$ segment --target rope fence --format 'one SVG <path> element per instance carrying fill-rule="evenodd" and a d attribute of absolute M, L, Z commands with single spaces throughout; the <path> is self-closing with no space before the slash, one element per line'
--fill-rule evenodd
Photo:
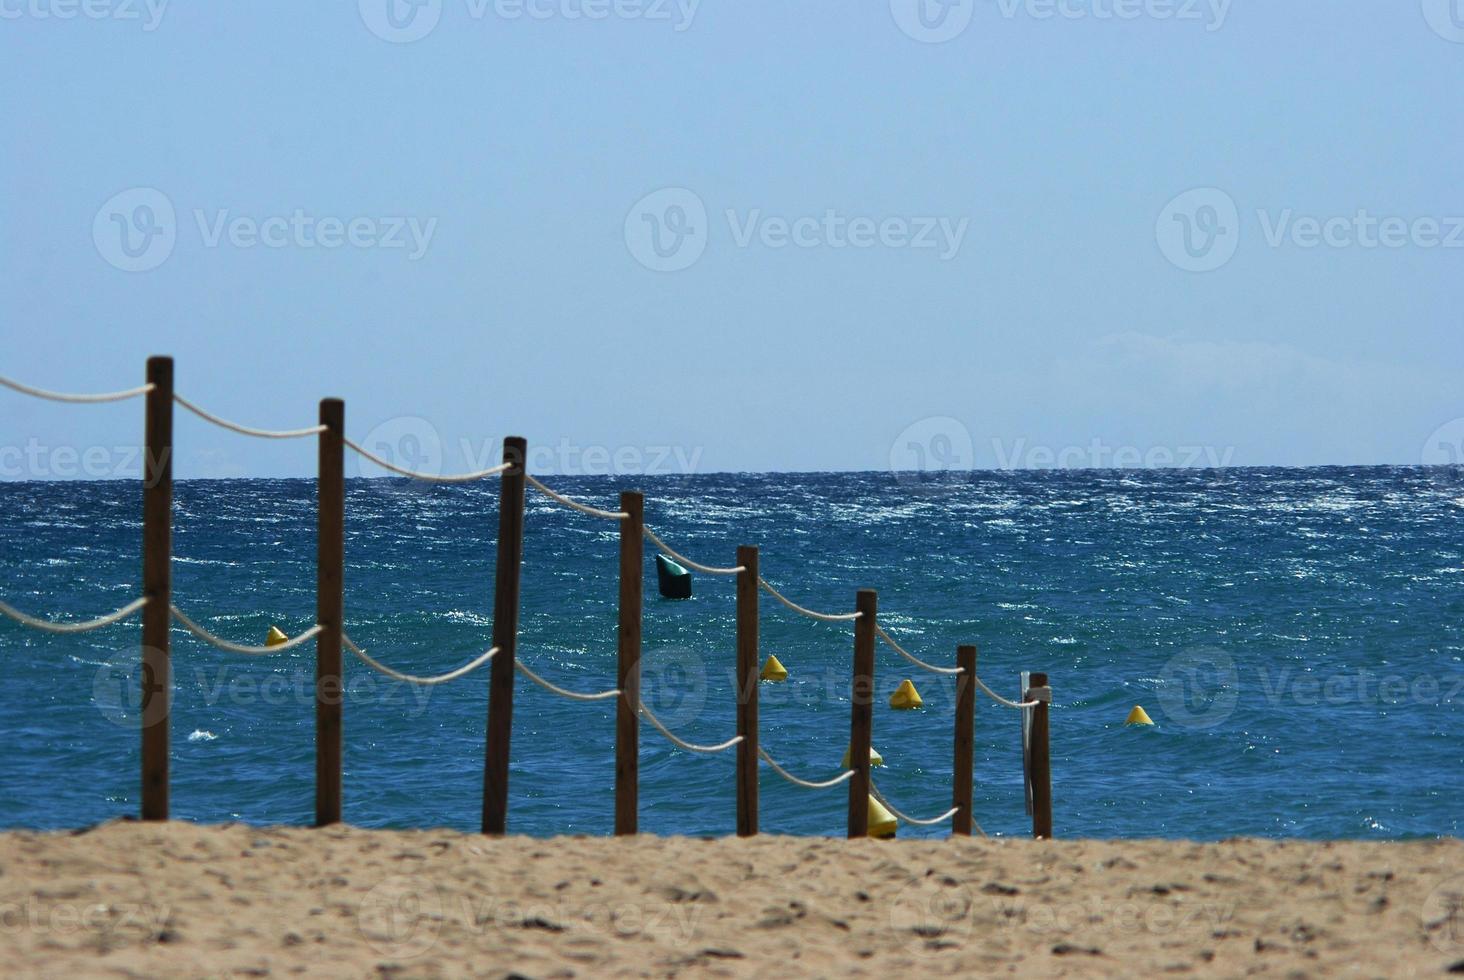
<path fill-rule="evenodd" d="M 97 630 L 129 618 L 147 605 L 147 597 L 142 597 L 111 613 L 92 620 L 73 623 L 64 623 L 36 618 L 21 612 L 3 601 L 0 601 L 0 613 L 28 627 L 52 634 L 77 634 Z"/>
<path fill-rule="evenodd" d="M 387 666 L 373 658 L 347 635 L 342 632 L 342 642 L 345 647 L 365 664 L 383 674 L 397 680 L 422 686 L 434 686 L 450 682 L 469 674 L 491 660 L 501 651 L 496 647 L 491 648 L 465 665 L 441 675 L 431 676 L 421 676 L 404 673 Z"/>
<path fill-rule="evenodd" d="M 0 375 L 0 384 L 17 392 L 41 399 L 66 403 L 106 403 L 127 400 L 147 394 L 153 390 L 152 385 L 147 384 L 134 388 L 116 392 L 95 394 L 76 394 L 60 393 L 26 385 Z"/>
<path fill-rule="evenodd" d="M 237 644 L 219 637 L 198 624 L 184 613 L 175 605 L 170 605 L 170 613 L 190 633 L 207 643 L 219 649 L 232 653 L 251 656 L 266 656 L 285 652 L 306 642 L 322 632 L 322 627 L 317 624 L 304 632 L 279 644 L 259 646 Z"/>
<path fill-rule="evenodd" d="M 555 695 L 578 703 L 616 699 L 615 833 L 637 832 L 639 718 L 684 752 L 711 755 L 736 749 L 737 834 L 756 835 L 759 764 L 797 787 L 818 790 L 849 785 L 849 836 L 866 836 L 875 802 L 904 823 L 928 828 L 951 820 L 953 834 L 985 833 L 972 819 L 974 691 L 979 689 L 1000 705 L 1023 712 L 1023 761 L 1035 837 L 1052 836 L 1049 719 L 1052 693 L 1045 673 L 1025 674 L 1020 701 L 1000 696 L 976 674 L 976 647 L 958 646 L 956 667 L 942 667 L 912 655 L 877 620 L 875 591 L 859 590 L 853 612 L 821 612 L 795 603 L 760 575 L 757 547 L 738 547 L 736 565 L 718 566 L 692 560 L 673 549 L 644 520 L 644 495 L 622 492 L 619 511 L 596 508 L 559 493 L 526 472 L 527 444 L 518 436 L 505 440 L 503 464 L 469 473 L 443 476 L 398 466 L 344 436 L 344 404 L 335 398 L 322 400 L 320 425 L 277 431 L 244 425 L 213 414 L 173 391 L 172 359 L 150 358 L 146 385 L 120 392 L 64 395 L 0 377 L 2 386 L 32 397 L 71 403 L 114 402 L 146 395 L 146 450 L 150 465 L 144 481 L 143 597 L 97 619 L 71 623 L 39 619 L 0 601 L 0 613 L 24 626 L 55 634 L 85 634 L 143 613 L 143 708 L 158 689 L 155 676 L 171 682 L 168 622 L 174 619 L 190 634 L 218 649 L 251 657 L 286 653 L 316 638 L 317 825 L 341 820 L 341 650 L 347 650 L 369 668 L 400 681 L 425 686 L 447 684 L 490 664 L 488 729 L 484 760 L 483 831 L 492 834 L 506 833 L 513 673 Z M 314 625 L 293 637 L 262 646 L 235 643 L 209 631 L 171 602 L 172 428 L 174 404 L 223 429 L 266 440 L 319 437 L 320 451 L 317 617 Z M 498 561 L 494 586 L 493 642 L 488 650 L 445 674 L 420 676 L 393 669 L 367 653 L 342 629 L 344 560 L 344 452 L 348 448 L 388 471 L 427 483 L 464 484 L 500 476 Z M 545 679 L 516 657 L 526 486 L 564 507 L 619 524 L 620 566 L 617 680 L 614 688 L 596 692 L 574 692 Z M 645 542 L 691 570 L 737 579 L 737 735 L 717 744 L 695 744 L 672 732 L 639 696 Z M 849 752 L 850 767 L 826 781 L 805 780 L 787 771 L 758 742 L 759 595 L 765 592 L 791 611 L 817 621 L 852 624 L 854 645 Z M 915 667 L 956 681 L 953 805 L 936 817 L 916 819 L 899 810 L 876 788 L 869 772 L 876 641 L 881 640 Z M 143 712 L 143 819 L 168 819 L 168 700 L 158 718 Z"/>
<path fill-rule="evenodd" d="M 618 688 L 594 693 L 580 693 L 567 690 L 548 681 L 530 669 L 520 660 L 515 660 L 514 666 L 521 673 L 534 683 L 548 691 L 566 699 L 581 702 L 590 702 L 604 700 L 617 697 L 622 693 Z"/>
<path fill-rule="evenodd" d="M 800 787 L 817 790 L 831 788 L 847 781 L 854 776 L 854 770 L 850 769 L 844 771 L 839 775 L 831 779 L 820 782 L 808 781 L 793 775 L 773 759 L 765 750 L 759 747 L 758 752 L 759 757 L 770 766 L 774 772 L 789 782 Z"/>
<path fill-rule="evenodd" d="M 723 568 L 708 566 L 689 559 L 670 548 L 652 529 L 648 524 L 643 529 L 645 536 L 663 552 L 684 566 L 706 574 L 726 576 L 738 574 L 746 570 L 744 566 L 727 567 Z"/>
<path fill-rule="evenodd" d="M 615 512 L 599 509 L 576 501 L 555 491 L 531 475 L 525 474 L 526 481 L 542 494 L 552 500 L 566 507 L 597 518 L 619 521 L 626 520 L 630 515 L 624 511 Z"/>
<path fill-rule="evenodd" d="M 319 434 L 327 428 L 323 425 L 292 430 L 270 430 L 242 425 L 228 420 L 207 411 L 180 395 L 175 393 L 173 397 L 175 402 L 199 417 L 215 425 L 242 435 L 259 438 L 280 440 L 306 437 Z"/>
<path fill-rule="evenodd" d="M 470 483 L 500 474 L 511 468 L 511 464 L 505 463 L 470 473 L 454 475 L 441 475 L 411 470 L 397 465 L 367 450 L 351 439 L 342 439 L 343 443 L 362 457 L 396 474 L 423 482 L 447 484 L 461 484 Z"/>
<path fill-rule="evenodd" d="M 932 665 L 914 656 L 907 651 L 889 635 L 883 626 L 877 625 L 876 629 L 877 635 L 899 654 L 913 664 L 929 672 L 942 675 L 958 675 L 964 672 L 960 668 L 943 668 Z"/>
<path fill-rule="evenodd" d="M 688 742 L 678 737 L 667 728 L 643 701 L 639 704 L 639 712 L 667 739 L 677 746 L 689 752 L 704 754 L 716 754 L 731 748 L 742 742 L 744 737 L 740 734 L 725 742 L 714 745 L 699 745 Z"/>
<path fill-rule="evenodd" d="M 761 588 L 788 608 L 802 615 L 816 620 L 832 622 L 852 621 L 860 618 L 862 614 L 858 611 L 849 613 L 837 614 L 823 613 L 812 610 L 795 603 L 776 589 L 765 579 L 759 578 L 758 583 Z"/>

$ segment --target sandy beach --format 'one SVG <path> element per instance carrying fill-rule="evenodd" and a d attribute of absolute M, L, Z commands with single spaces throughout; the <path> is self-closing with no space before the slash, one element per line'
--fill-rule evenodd
<path fill-rule="evenodd" d="M 1297 975 L 1432 976 L 1464 970 L 1464 841 L 1402 843 L 1237 841 L 1219 843 L 981 840 L 888 842 L 776 837 L 752 839 L 633 838 L 491 839 L 448 831 L 377 831 L 117 822 L 77 833 L 9 832 L 0 837 L 0 932 L 9 976 L 590 976 L 1015 974 L 1020 975 Z"/>

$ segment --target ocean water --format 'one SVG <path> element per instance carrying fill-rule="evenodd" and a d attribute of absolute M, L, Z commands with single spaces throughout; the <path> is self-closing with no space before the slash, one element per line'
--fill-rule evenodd
<path fill-rule="evenodd" d="M 879 589 L 880 621 L 918 657 L 950 665 L 958 642 L 978 643 L 982 677 L 1011 697 L 1023 669 L 1051 674 L 1055 829 L 1058 836 L 1223 838 L 1236 835 L 1382 839 L 1459 835 L 1464 799 L 1464 484 L 1448 471 L 1413 468 L 1166 471 L 1035 471 L 899 477 L 886 473 L 559 479 L 555 486 L 606 507 L 632 483 L 648 493 L 647 520 L 677 549 L 707 563 L 732 565 L 737 543 L 760 544 L 764 576 L 804 606 L 847 612 L 859 587 Z M 0 827 L 71 827 L 138 812 L 137 620 L 81 636 L 49 636 L 0 619 L 6 685 L 0 703 Z M 409 673 L 442 673 L 489 647 L 498 487 L 431 487 L 389 479 L 348 483 L 346 631 L 376 657 Z M 224 654 L 174 630 L 173 815 L 198 821 L 308 824 L 313 816 L 313 643 L 267 659 Z M 260 643 L 271 623 L 295 634 L 313 623 L 315 520 L 312 481 L 237 480 L 181 482 L 176 489 L 174 601 L 211 630 L 239 642 Z M 431 690 L 398 685 L 347 657 L 345 819 L 360 826 L 478 828 L 488 671 Z M 0 483 L 0 598 L 35 615 L 88 618 L 121 606 L 139 593 L 140 493 L 136 483 Z M 615 525 L 570 512 L 529 491 L 519 654 L 531 667 L 564 687 L 588 692 L 614 686 L 617 550 Z M 609 833 L 613 814 L 613 704 L 568 702 L 516 680 L 509 830 L 528 834 Z M 733 582 L 697 575 L 692 601 L 661 601 L 646 553 L 645 698 L 669 726 L 693 742 L 719 742 L 734 734 Z M 787 684 L 762 686 L 762 744 L 787 767 L 810 779 L 835 775 L 848 738 L 851 627 L 799 618 L 764 597 L 761 645 L 791 670 Z M 879 647 L 874 742 L 887 761 L 875 780 L 901 810 L 927 816 L 945 811 L 950 796 L 953 686 Z M 641 829 L 654 833 L 727 834 L 735 829 L 734 758 L 685 754 L 642 725 Z M 976 819 L 992 835 L 1027 834 L 1017 713 L 980 697 L 977 710 Z M 760 817 L 765 833 L 842 834 L 846 791 L 797 789 L 763 768 Z M 927 707 L 899 713 L 882 702 L 903 677 L 915 680 Z M 1136 703 L 1159 724 L 1143 730 L 1121 724 Z M 946 830 L 902 827 L 902 836 L 937 836 Z"/>

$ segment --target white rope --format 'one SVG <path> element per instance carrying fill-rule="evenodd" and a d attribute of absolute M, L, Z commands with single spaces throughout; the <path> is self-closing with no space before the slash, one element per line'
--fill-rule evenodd
<path fill-rule="evenodd" d="M 851 613 L 837 614 L 830 614 L 817 612 L 798 605 L 776 590 L 764 579 L 759 576 L 759 583 L 762 588 L 790 609 L 801 614 L 814 619 L 826 621 L 850 621 L 862 617 L 862 612 L 856 611 Z"/>
<path fill-rule="evenodd" d="M 557 686 L 546 680 L 527 667 L 521 660 L 515 659 L 515 668 L 522 673 L 532 681 L 550 692 L 571 700 L 586 702 L 602 700 L 616 697 L 622 692 L 618 689 L 589 694 L 573 692 Z"/>
<path fill-rule="evenodd" d="M 175 604 L 170 607 L 173 616 L 191 633 L 200 639 L 220 649 L 233 653 L 254 656 L 264 656 L 285 652 L 303 643 L 319 634 L 323 628 L 318 624 L 306 631 L 280 644 L 269 646 L 251 646 L 232 643 L 208 631 L 184 614 Z"/>
<path fill-rule="evenodd" d="M 573 500 L 556 492 L 531 475 L 526 473 L 526 480 L 547 497 L 563 505 L 589 515 L 604 519 L 615 520 L 623 520 L 628 519 L 630 515 L 625 512 L 615 512 L 598 509 Z"/>
<path fill-rule="evenodd" d="M 98 629 L 126 619 L 144 607 L 148 601 L 146 597 L 142 597 L 114 612 L 93 620 L 75 623 L 60 623 L 39 619 L 25 614 L 5 603 L 0 601 L 0 612 L 26 626 L 46 632 L 57 634 L 71 634 L 82 633 Z"/>
<path fill-rule="evenodd" d="M 980 688 L 989 696 L 997 702 L 1013 709 L 1025 709 L 1034 707 L 1043 702 L 1035 700 L 1020 702 L 1010 700 L 999 695 L 983 682 L 978 675 L 972 674 L 973 679 Z"/>
<path fill-rule="evenodd" d="M 681 739 L 666 728 L 642 700 L 639 705 L 639 710 L 663 736 L 679 747 L 690 752 L 705 754 L 714 754 L 732 747 L 743 741 L 743 735 L 738 735 L 723 743 L 711 746 L 703 746 L 689 743 Z"/>
<path fill-rule="evenodd" d="M 0 384 L 18 392 L 39 398 L 68 403 L 97 403 L 121 401 L 145 394 L 153 390 L 154 385 L 150 383 L 136 388 L 116 392 L 96 394 L 69 394 L 55 392 L 26 385 L 0 375 Z"/>
<path fill-rule="evenodd" d="M 216 425 L 243 435 L 271 439 L 290 439 L 311 436 L 326 431 L 327 427 L 323 424 L 312 427 L 292 430 L 269 430 L 250 427 L 235 423 L 210 413 L 175 392 L 174 400 L 183 407 L 203 419 Z"/>
<path fill-rule="evenodd" d="M 388 676 L 401 681 L 426 686 L 431 686 L 449 682 L 459 678 L 475 670 L 493 658 L 499 651 L 499 647 L 493 647 L 478 657 L 463 666 L 444 674 L 430 677 L 424 677 L 403 673 L 388 667 L 371 657 L 348 636 L 342 632 L 342 644 L 367 665 Z"/>
<path fill-rule="evenodd" d="M 420 481 L 438 483 L 459 484 L 472 482 L 502 473 L 511 468 L 513 464 L 505 463 L 486 469 L 470 473 L 444 476 L 424 473 L 402 468 L 372 453 L 348 438 L 343 440 L 344 444 L 365 458 L 390 471 Z"/>
<path fill-rule="evenodd" d="M 846 770 L 835 778 L 821 782 L 811 782 L 794 776 L 782 767 L 760 746 L 758 750 L 759 756 L 777 773 L 789 782 L 802 787 L 812 789 L 821 789 L 830 788 L 846 781 L 854 775 L 853 770 Z"/>
<path fill-rule="evenodd" d="M 932 673 L 947 675 L 958 675 L 964 673 L 963 669 L 959 667 L 953 668 L 944 668 L 935 666 L 917 658 L 908 652 L 889 635 L 882 626 L 876 624 L 876 631 L 881 638 L 897 652 L 914 664 Z"/>
<path fill-rule="evenodd" d="M 908 816 L 900 811 L 885 797 L 879 792 L 871 778 L 870 783 L 870 791 L 872 795 L 899 819 L 911 824 L 922 826 L 931 826 L 945 822 L 958 812 L 959 808 L 954 806 L 939 816 L 929 819 L 919 819 Z"/>
<path fill-rule="evenodd" d="M 647 525 L 643 525 L 644 534 L 663 552 L 676 561 L 690 568 L 707 574 L 718 575 L 733 575 L 738 574 L 746 570 L 745 566 L 727 567 L 713 567 L 700 564 L 681 555 L 672 549 Z"/>

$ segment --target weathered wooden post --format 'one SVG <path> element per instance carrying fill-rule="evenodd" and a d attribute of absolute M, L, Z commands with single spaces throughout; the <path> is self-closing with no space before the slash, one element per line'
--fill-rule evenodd
<path fill-rule="evenodd" d="M 505 835 L 508 803 L 508 784 L 517 633 L 519 617 L 526 478 L 526 440 L 521 437 L 509 437 L 504 440 L 503 461 L 511 467 L 502 473 L 501 480 L 492 643 L 498 650 L 491 661 L 485 754 L 482 833 L 492 835 Z"/>
<path fill-rule="evenodd" d="M 321 626 L 316 645 L 315 713 L 316 717 L 316 826 L 324 826 L 342 821 L 343 698 L 344 694 L 342 655 L 344 596 L 344 403 L 341 399 L 325 398 L 319 404 L 320 431 L 318 447 L 317 623 Z"/>
<path fill-rule="evenodd" d="M 972 832 L 973 818 L 974 722 L 975 706 L 977 647 L 973 645 L 963 645 L 957 647 L 957 664 L 961 672 L 956 678 L 954 750 L 953 805 L 957 809 L 952 819 L 952 834 L 969 836 Z"/>
<path fill-rule="evenodd" d="M 737 834 L 742 837 L 758 834 L 759 769 L 758 740 L 759 627 L 759 588 L 758 547 L 741 545 L 737 550 L 737 564 L 743 569 L 737 575 L 736 595 L 737 733 L 743 739 L 737 746 Z"/>
<path fill-rule="evenodd" d="M 143 492 L 143 593 L 148 603 L 142 608 L 141 692 L 141 817 L 145 820 L 166 820 L 169 816 L 169 734 L 172 685 L 170 655 L 171 547 L 174 366 L 172 357 L 156 356 L 147 359 L 146 378 L 151 387 L 146 396 L 144 479 Z"/>
<path fill-rule="evenodd" d="M 854 646 L 851 706 L 850 762 L 853 775 L 849 782 L 848 819 L 848 838 L 862 838 L 868 835 L 870 747 L 871 749 L 877 602 L 877 593 L 873 590 L 858 590 L 855 610 L 861 614 L 854 621 Z"/>
<path fill-rule="evenodd" d="M 617 701 L 615 792 L 615 835 L 628 835 L 638 833 L 638 710 L 640 702 L 640 668 L 642 639 L 644 498 L 642 493 L 626 491 L 620 495 L 620 510 L 627 515 L 620 522 L 619 609 L 617 686 L 621 693 Z"/>
<path fill-rule="evenodd" d="M 1033 813 L 1033 837 L 1048 839 L 1052 838 L 1052 813 L 1049 714 L 1051 695 L 1047 674 L 1035 672 L 1031 674 L 1030 685 L 1023 700 L 1039 702 L 1028 710 L 1032 712 L 1031 742 L 1031 770 Z"/>

